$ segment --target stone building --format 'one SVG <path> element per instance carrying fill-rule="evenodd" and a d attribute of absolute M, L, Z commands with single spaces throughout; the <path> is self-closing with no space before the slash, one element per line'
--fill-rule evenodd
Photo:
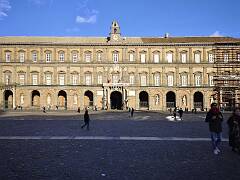
<path fill-rule="evenodd" d="M 213 67 L 214 61 L 212 50 L 215 43 L 230 43 L 239 42 L 240 39 L 228 37 L 171 37 L 167 34 L 163 37 L 123 37 L 120 32 L 120 28 L 117 22 L 113 20 L 108 37 L 0 37 L 0 97 L 1 109 L 9 109 L 17 107 L 23 107 L 23 109 L 41 109 L 43 106 L 49 109 L 62 109 L 75 110 L 79 107 L 82 109 L 86 107 L 90 107 L 100 109 L 124 109 L 128 107 L 134 107 L 135 109 L 166 110 L 171 107 L 178 107 L 191 109 L 195 108 L 200 109 L 208 108 L 213 98 L 212 96 L 214 87 L 213 78 L 215 71 Z"/>

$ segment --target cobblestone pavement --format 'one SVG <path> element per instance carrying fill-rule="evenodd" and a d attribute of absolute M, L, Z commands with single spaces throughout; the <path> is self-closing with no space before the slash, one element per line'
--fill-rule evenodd
<path fill-rule="evenodd" d="M 211 145 L 209 139 L 208 125 L 204 121 L 205 113 L 191 114 L 184 114 L 184 121 L 173 121 L 172 116 L 157 112 L 136 112 L 132 119 L 127 112 L 90 112 L 90 131 L 81 129 L 80 126 L 83 122 L 83 115 L 73 112 L 65 114 L 55 113 L 44 114 L 40 112 L 32 113 L 22 113 L 8 113 L 0 116 L 0 180 L 37 179 L 35 180 L 88 179 L 141 180 L 162 179 L 166 180 L 175 179 L 195 179 L 228 180 L 240 178 L 240 156 L 232 152 L 228 146 L 227 137 L 227 129 L 226 122 L 223 123 L 224 127 L 222 147 L 222 152 L 218 155 L 212 154 Z M 230 114 L 224 114 L 225 120 L 229 117 Z"/>

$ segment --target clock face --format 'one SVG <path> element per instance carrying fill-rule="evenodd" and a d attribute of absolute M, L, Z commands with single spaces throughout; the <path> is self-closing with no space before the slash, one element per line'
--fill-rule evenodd
<path fill-rule="evenodd" d="M 113 40 L 118 40 L 118 36 L 117 35 L 113 35 Z"/>

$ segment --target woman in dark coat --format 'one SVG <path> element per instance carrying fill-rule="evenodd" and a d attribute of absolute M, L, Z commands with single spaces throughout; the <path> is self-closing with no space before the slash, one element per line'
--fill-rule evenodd
<path fill-rule="evenodd" d="M 206 116 L 205 122 L 209 123 L 209 129 L 211 136 L 212 143 L 213 147 L 213 151 L 216 155 L 220 153 L 220 151 L 219 146 L 221 141 L 222 125 L 223 118 L 222 114 L 217 106 L 216 102 L 211 104 L 211 109 L 209 111 Z"/>
<path fill-rule="evenodd" d="M 89 116 L 88 111 L 86 108 L 84 115 L 84 124 L 80 127 L 83 128 L 86 126 L 87 126 L 87 130 L 89 130 L 89 123 L 90 119 Z"/>
<path fill-rule="evenodd" d="M 232 116 L 228 119 L 227 123 L 229 128 L 229 146 L 231 146 L 233 151 L 236 152 L 240 153 L 240 108 L 235 108 L 237 109 L 234 109 Z"/>

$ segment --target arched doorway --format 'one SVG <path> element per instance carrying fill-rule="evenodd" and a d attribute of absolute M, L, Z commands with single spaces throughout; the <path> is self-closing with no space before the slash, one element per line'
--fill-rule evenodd
<path fill-rule="evenodd" d="M 170 91 L 166 94 L 166 107 L 168 108 L 172 108 L 176 107 L 176 96 L 174 92 Z"/>
<path fill-rule="evenodd" d="M 122 109 L 122 93 L 121 93 L 118 91 L 113 91 L 110 96 L 111 105 L 111 109 L 118 109 L 118 110 Z"/>
<path fill-rule="evenodd" d="M 139 94 L 139 107 L 142 108 L 149 108 L 149 96 L 147 92 L 145 91 L 141 91 Z"/>
<path fill-rule="evenodd" d="M 61 109 L 67 109 L 67 95 L 65 91 L 61 90 L 60 92 L 59 90 L 58 97 L 58 107 Z"/>
<path fill-rule="evenodd" d="M 84 94 L 84 106 L 87 107 L 85 106 L 92 107 L 93 107 L 93 93 L 92 92 L 88 90 L 88 92 L 87 90 Z"/>
<path fill-rule="evenodd" d="M 39 91 L 35 90 L 33 91 L 32 92 L 32 99 L 31 97 L 32 101 L 32 106 L 35 107 L 40 107 L 40 95 Z"/>
<path fill-rule="evenodd" d="M 202 93 L 198 91 L 199 92 L 195 92 L 194 95 L 194 108 L 200 108 L 202 111 L 203 107 L 203 94 Z"/>
<path fill-rule="evenodd" d="M 13 92 L 10 90 L 6 90 L 4 93 L 4 108 L 7 109 L 12 109 L 13 107 Z"/>

